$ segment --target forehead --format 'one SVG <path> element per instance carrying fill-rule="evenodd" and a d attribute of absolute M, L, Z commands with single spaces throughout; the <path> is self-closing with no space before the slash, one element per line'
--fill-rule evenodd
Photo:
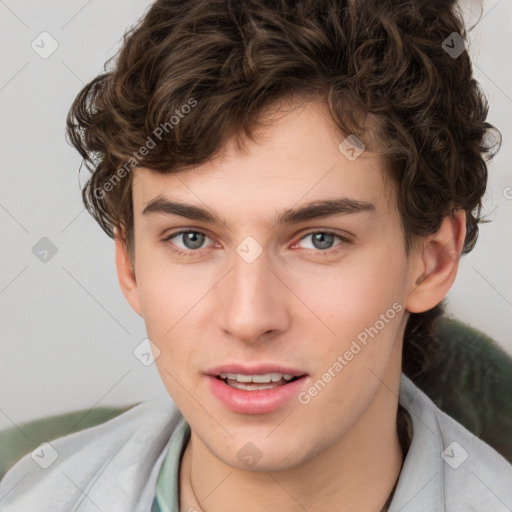
<path fill-rule="evenodd" d="M 309 101 L 301 103 L 284 103 L 266 113 L 263 124 L 255 132 L 255 141 L 244 140 L 242 148 L 232 138 L 206 163 L 174 172 L 161 173 L 138 167 L 134 172 L 133 193 L 135 213 L 140 215 L 149 202 L 159 196 L 186 199 L 189 203 L 199 204 L 229 213 L 230 205 L 236 205 L 238 213 L 258 214 L 260 206 L 268 214 L 269 208 L 273 211 L 322 198 L 346 197 L 351 199 L 375 203 L 379 210 L 395 210 L 394 188 L 387 177 L 383 155 L 365 150 L 358 156 L 357 140 L 342 134 L 337 129 L 325 103 Z"/>

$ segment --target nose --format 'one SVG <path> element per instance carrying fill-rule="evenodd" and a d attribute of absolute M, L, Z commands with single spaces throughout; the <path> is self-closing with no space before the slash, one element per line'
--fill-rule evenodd
<path fill-rule="evenodd" d="M 275 336 L 286 329 L 289 319 L 289 313 L 286 302 L 287 288 L 279 278 L 275 269 L 270 267 L 266 251 L 264 250 L 252 261 L 237 253 L 234 257 L 232 269 L 221 283 L 222 289 L 223 305 L 219 315 L 221 326 L 225 333 L 231 337 L 247 343 L 254 343 L 260 340 Z"/>

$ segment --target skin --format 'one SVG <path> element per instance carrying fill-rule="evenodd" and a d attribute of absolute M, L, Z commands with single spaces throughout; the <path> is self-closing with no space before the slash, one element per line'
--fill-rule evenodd
<path fill-rule="evenodd" d="M 445 218 L 437 233 L 417 241 L 407 256 L 392 183 L 384 177 L 383 156 L 367 151 L 351 162 L 338 149 L 340 138 L 324 103 L 309 101 L 276 117 L 243 152 L 229 140 L 221 154 L 204 164 L 177 174 L 162 174 L 141 168 L 134 170 L 133 188 L 135 260 L 129 258 L 122 236 L 116 235 L 116 260 L 121 287 L 132 308 L 144 318 L 149 338 L 161 351 L 156 363 L 164 385 L 191 427 L 191 436 L 180 466 L 180 510 L 230 511 L 319 511 L 336 504 L 336 510 L 380 511 L 398 478 L 403 458 L 397 436 L 396 417 L 400 379 L 403 335 L 409 313 L 429 310 L 442 300 L 454 282 L 465 233 L 465 212 Z M 282 364 L 308 373 L 302 390 L 307 390 L 343 355 L 357 335 L 372 325 L 397 301 L 403 308 L 306 406 L 293 398 L 285 406 L 269 414 L 242 414 L 229 411 L 210 391 L 204 372 L 215 365 L 233 362 Z M 375 211 L 305 221 L 297 225 L 271 227 L 275 215 L 283 209 L 341 196 L 373 203 Z M 205 207 L 217 213 L 225 224 L 216 225 L 162 213 L 141 214 L 146 205 L 158 195 Z M 235 248 L 249 235 L 255 238 L 264 251 L 250 264 L 238 255 Z M 191 249 L 182 235 L 164 241 L 182 228 L 193 228 L 207 235 L 199 249 Z M 236 453 L 249 441 L 261 452 L 261 459 L 250 469 L 239 460 Z M 352 240 L 332 239 L 331 245 L 315 245 L 311 232 L 333 231 Z M 198 252 L 196 257 L 173 255 L 171 247 Z"/>

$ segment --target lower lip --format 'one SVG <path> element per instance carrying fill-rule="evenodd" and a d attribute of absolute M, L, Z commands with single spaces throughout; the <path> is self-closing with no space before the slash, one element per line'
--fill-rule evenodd
<path fill-rule="evenodd" d="M 212 376 L 208 376 L 211 391 L 226 407 L 235 412 L 249 414 L 262 414 L 274 412 L 283 406 L 290 400 L 298 395 L 304 384 L 305 375 L 290 383 L 263 390 L 247 391 L 234 388 L 228 385 L 222 380 Z"/>

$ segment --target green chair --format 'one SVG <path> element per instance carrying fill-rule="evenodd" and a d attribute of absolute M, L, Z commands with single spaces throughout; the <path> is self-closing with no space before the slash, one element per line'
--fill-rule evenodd
<path fill-rule="evenodd" d="M 444 412 L 455 419 L 471 432 L 491 446 L 512 464 L 512 358 L 491 338 L 479 331 L 457 320 L 443 316 L 437 326 L 436 332 L 440 343 L 440 351 L 433 363 L 423 377 L 411 379 Z"/>
<path fill-rule="evenodd" d="M 448 317 L 442 317 L 437 325 L 437 332 L 440 342 L 440 350 L 427 372 L 418 377 L 410 376 L 416 385 L 426 393 L 440 409 L 452 417 L 512 462 L 512 358 L 489 337 L 464 323 Z M 103 423 L 133 407 L 134 403 L 123 407 L 105 407 L 76 411 L 65 414 L 37 419 L 0 432 L 0 479 L 15 462 L 44 442 Z"/>
<path fill-rule="evenodd" d="M 10 467 L 24 455 L 32 451 L 43 442 L 48 441 L 101 424 L 128 410 L 137 403 L 121 407 L 100 407 L 89 410 L 80 410 L 58 415 L 41 418 L 24 423 L 16 427 L 9 428 L 0 432 L 0 480 Z"/>

